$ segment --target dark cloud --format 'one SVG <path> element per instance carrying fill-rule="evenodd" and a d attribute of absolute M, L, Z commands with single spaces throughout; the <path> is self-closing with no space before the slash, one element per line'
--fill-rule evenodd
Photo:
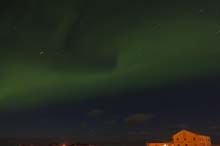
<path fill-rule="evenodd" d="M 176 127 L 182 129 L 189 129 L 191 127 L 187 124 L 181 123 L 179 124 L 177 124 Z"/>
<path fill-rule="evenodd" d="M 129 125 L 134 125 L 132 126 L 141 125 L 148 122 L 154 118 L 156 116 L 153 114 L 148 114 L 140 113 L 136 113 L 138 114 L 133 114 L 128 116 L 125 120 L 125 122 Z"/>
<path fill-rule="evenodd" d="M 100 116 L 104 114 L 104 111 L 100 109 L 94 109 L 88 112 L 88 116 L 93 117 L 95 117 Z"/>
<path fill-rule="evenodd" d="M 220 131 L 220 125 L 217 125 L 209 127 L 209 130 L 218 131 Z"/>
<path fill-rule="evenodd" d="M 105 125 L 113 126 L 112 125 L 116 124 L 116 120 L 109 120 L 111 121 L 107 121 L 106 120 Z"/>
<path fill-rule="evenodd" d="M 88 127 L 88 123 L 84 121 L 80 124 L 81 128 L 84 128 Z"/>
<path fill-rule="evenodd" d="M 147 131 L 132 131 L 127 134 L 130 136 L 145 136 L 149 135 L 149 132 Z"/>

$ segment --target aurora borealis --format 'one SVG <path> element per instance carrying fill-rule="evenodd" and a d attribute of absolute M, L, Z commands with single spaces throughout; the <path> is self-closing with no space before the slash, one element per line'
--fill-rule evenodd
<path fill-rule="evenodd" d="M 53 96 L 61 92 L 60 94 L 70 91 L 79 94 L 86 92 L 89 94 L 96 94 L 100 87 L 109 92 L 113 92 L 116 90 L 126 90 L 126 88 L 160 85 L 165 83 L 183 78 L 191 78 L 195 76 L 202 76 L 208 73 L 215 73 L 219 71 L 219 37 L 218 32 L 220 28 L 220 22 L 217 15 L 209 16 L 215 11 L 211 7 L 203 10 L 202 7 L 194 8 L 180 3 L 164 13 L 167 3 L 161 8 L 153 9 L 149 7 L 157 3 L 141 1 L 136 3 L 130 2 L 124 6 L 124 2 L 110 1 L 101 2 L 97 1 L 92 2 L 86 1 L 80 3 L 77 1 L 65 1 L 61 3 L 57 1 L 24 1 L 14 1 L 8 2 L 6 9 L 2 10 L 1 23 L 1 32 L 3 53 L 1 53 L 1 74 L 3 80 L 1 82 L 1 106 L 5 106 L 9 105 L 15 101 L 19 104 L 18 102 L 30 104 L 37 101 L 42 102 L 49 96 Z M 40 54 L 41 49 L 45 49 L 44 54 Z M 105 71 L 106 65 L 109 70 Z M 215 13 L 219 10 L 216 8 Z"/>
<path fill-rule="evenodd" d="M 146 0 L 68 0 L 59 1 L 55 0 L 10 0 L 0 5 L 0 45 L 1 49 L 0 58 L 0 65 L 1 69 L 0 74 L 0 110 L 7 111 L 20 109 L 27 110 L 33 107 L 37 107 L 61 103 L 78 103 L 94 100 L 98 97 L 104 100 L 114 99 L 116 95 L 123 96 L 123 101 L 127 99 L 124 96 L 132 92 L 133 98 L 137 98 L 135 92 L 144 92 L 151 89 L 166 89 L 166 87 L 172 87 L 183 81 L 191 81 L 215 76 L 219 77 L 220 67 L 220 3 L 216 0 L 201 2 L 202 1 Z M 153 97 L 145 96 L 143 102 L 150 102 Z M 212 93 L 216 93 L 220 86 L 216 84 L 211 87 L 217 89 Z M 172 101 L 177 99 L 170 97 L 168 100 Z M 194 90 L 199 90 L 196 86 Z M 185 99 L 191 99 L 191 96 Z"/>

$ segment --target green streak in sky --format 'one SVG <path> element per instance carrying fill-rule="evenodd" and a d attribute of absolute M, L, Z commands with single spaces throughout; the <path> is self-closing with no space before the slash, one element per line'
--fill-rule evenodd
<path fill-rule="evenodd" d="M 69 100 L 70 97 L 72 101 L 80 100 L 84 100 L 83 97 L 88 98 L 107 93 L 121 92 L 137 88 L 160 86 L 164 86 L 173 82 L 183 79 L 188 79 L 200 76 L 204 76 L 211 73 L 216 73 L 220 71 L 219 65 L 220 61 L 219 57 L 220 51 L 220 33 L 218 33 L 220 21 L 213 18 L 190 15 L 186 15 L 178 14 L 179 16 L 165 19 L 163 18 L 152 19 L 143 17 L 138 19 L 136 23 L 129 19 L 123 20 L 125 25 L 129 25 L 120 30 L 115 24 L 120 20 L 120 17 L 102 22 L 106 26 L 99 29 L 100 24 L 96 23 L 97 26 L 93 28 L 94 33 L 88 32 L 88 38 L 85 31 L 79 40 L 84 47 L 85 51 L 90 49 L 89 46 L 92 41 L 88 40 L 96 38 L 101 39 L 94 47 L 103 48 L 105 53 L 100 55 L 108 56 L 108 52 L 105 48 L 116 49 L 117 55 L 117 64 L 112 68 L 106 71 L 87 66 L 88 70 L 85 71 L 81 70 L 81 63 L 78 64 L 79 67 L 73 70 L 53 69 L 38 65 L 36 68 L 32 63 L 17 62 L 13 62 L 13 57 L 5 57 L 4 62 L 1 64 L 0 103 L 1 108 L 18 107 L 25 107 L 37 105 L 49 102 L 55 102 Z M 78 17 L 72 15 L 71 9 L 66 9 L 68 15 L 64 17 L 47 43 L 48 52 L 59 49 L 65 46 L 66 34 L 71 31 L 71 27 Z M 76 66 L 74 59 L 67 68 Z M 53 62 L 57 63 L 56 58 L 52 58 Z M 21 53 L 25 53 L 23 49 Z M 97 54 L 97 51 L 92 55 Z M 105 38 L 102 37 L 104 33 Z"/>

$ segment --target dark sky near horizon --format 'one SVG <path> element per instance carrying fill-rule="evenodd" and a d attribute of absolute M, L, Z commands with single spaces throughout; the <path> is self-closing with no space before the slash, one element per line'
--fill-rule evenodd
<path fill-rule="evenodd" d="M 220 106 L 219 102 L 220 90 L 220 2 L 216 0 L 208 1 L 150 0 L 18 0 L 9 0 L 0 3 L 0 68 L 0 137 L 55 137 L 74 136 L 81 140 L 116 141 L 122 136 L 126 142 L 138 142 L 142 143 L 146 140 L 166 140 L 174 133 L 183 128 L 210 135 L 215 143 L 220 143 Z"/>

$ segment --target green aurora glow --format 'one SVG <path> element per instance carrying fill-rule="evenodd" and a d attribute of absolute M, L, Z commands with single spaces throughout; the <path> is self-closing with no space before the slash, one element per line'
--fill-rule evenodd
<path fill-rule="evenodd" d="M 65 11 L 61 10 L 65 16 L 61 21 L 58 17 L 63 17 L 58 14 L 54 19 L 49 21 L 60 21 L 59 26 L 52 29 L 47 36 L 41 34 L 32 36 L 29 31 L 35 28 L 21 28 L 19 35 L 23 36 L 25 41 L 25 46 L 29 48 L 30 53 L 25 49 L 19 49 L 24 45 L 19 43 L 11 45 L 9 49 L 1 53 L 1 64 L 0 102 L 1 108 L 16 107 L 25 107 L 37 105 L 42 103 L 69 100 L 65 95 L 71 95 L 71 101 L 82 100 L 104 93 L 110 93 L 127 91 L 133 88 L 138 88 L 158 86 L 163 86 L 182 79 L 188 79 L 212 73 L 217 73 L 220 69 L 220 60 L 219 56 L 220 52 L 220 33 L 217 32 L 220 28 L 220 18 L 198 14 L 198 9 L 190 9 L 185 12 L 181 11 L 174 14 L 167 14 L 167 16 L 154 16 L 153 18 L 144 14 L 138 17 L 128 14 L 119 15 L 113 14 L 103 20 L 101 14 L 91 22 L 94 26 L 91 32 L 83 27 L 76 32 L 79 37 L 78 43 L 72 48 L 80 46 L 79 49 L 84 49 L 83 51 L 79 50 L 76 55 L 81 53 L 87 50 L 89 55 L 82 55 L 82 60 L 72 60 L 65 64 L 63 68 L 55 68 L 45 67 L 42 62 L 35 64 L 30 61 L 31 59 L 41 61 L 39 53 L 41 46 L 46 46 L 47 50 L 43 59 L 53 60 L 46 62 L 62 65 L 56 57 L 52 56 L 46 57 L 50 52 L 54 52 L 65 45 L 65 37 L 80 14 L 78 9 L 67 9 L 65 4 Z M 99 57 L 96 61 L 98 65 L 106 57 L 112 62 L 116 60 L 112 67 L 108 69 L 101 69 L 106 64 L 101 64 L 101 68 L 82 64 L 85 62 L 89 62 Z M 1 28 L 5 30 L 4 37 L 7 33 L 11 35 L 3 25 L 12 26 L 12 21 L 1 18 L 6 21 L 2 24 Z M 99 12 L 93 12 L 90 16 L 86 17 L 84 22 L 90 21 Z M 31 21 L 28 15 L 22 22 Z M 42 39 L 37 47 L 38 41 L 32 43 L 32 40 L 38 40 Z M 98 40 L 92 48 L 93 40 Z M 44 41 L 45 37 L 49 38 L 46 43 Z M 0 46 L 3 51 L 5 44 Z M 55 5 L 49 9 L 56 9 Z M 24 55 L 22 59 L 18 57 L 20 55 Z M 55 10 L 48 10 L 48 13 Z M 114 50 L 116 54 L 112 55 Z M 66 1 L 67 5 L 70 2 Z"/>

